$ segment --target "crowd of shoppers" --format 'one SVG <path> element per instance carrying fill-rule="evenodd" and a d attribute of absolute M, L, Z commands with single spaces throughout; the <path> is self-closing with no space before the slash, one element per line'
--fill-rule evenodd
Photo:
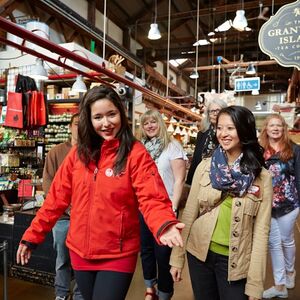
<path fill-rule="evenodd" d="M 207 103 L 207 114 L 197 138 L 195 150 L 190 168 L 186 178 L 186 156 L 180 143 L 169 135 L 161 115 L 157 110 L 148 110 L 141 117 L 141 134 L 139 142 L 132 134 L 123 104 L 117 93 L 109 87 L 101 86 L 90 89 L 81 99 L 78 116 L 73 117 L 71 123 L 72 141 L 56 147 L 48 154 L 44 170 L 44 189 L 47 196 L 44 204 L 23 236 L 17 252 L 17 262 L 23 265 L 28 263 L 33 249 L 44 240 L 46 234 L 53 228 L 54 246 L 59 254 L 57 258 L 55 288 L 57 299 L 65 299 L 68 295 L 71 276 L 69 258 L 79 287 L 73 299 L 97 300 L 120 300 L 125 299 L 136 265 L 138 254 L 140 250 L 144 281 L 146 286 L 145 300 L 170 300 L 174 292 L 174 282 L 181 281 L 186 255 L 195 300 L 256 300 L 275 297 L 288 298 L 288 290 L 296 285 L 294 226 L 299 213 L 300 177 L 300 147 L 292 143 L 288 136 L 288 129 L 284 118 L 276 113 L 271 115 L 265 120 L 258 143 L 254 115 L 246 108 L 235 105 L 228 107 L 224 101 L 216 99 Z M 264 291 L 268 245 L 271 255 L 275 285 Z M 191 188 L 180 222 L 176 219 L 185 181 Z M 78 140 L 76 147 L 76 126 L 79 117 Z"/>
<path fill-rule="evenodd" d="M 177 220 L 172 209 L 172 205 L 157 169 L 155 163 L 143 145 L 135 139 L 130 128 L 123 103 L 118 95 L 112 88 L 101 86 L 90 89 L 81 100 L 79 110 L 78 143 L 70 151 L 59 168 L 54 178 L 48 194 L 43 205 L 39 210 L 31 224 L 24 234 L 17 250 L 17 263 L 26 264 L 30 258 L 32 249 L 44 241 L 47 232 L 51 230 L 61 215 L 71 205 L 70 225 L 66 241 L 79 290 L 85 300 L 97 300 L 101 294 L 101 300 L 121 300 L 125 299 L 135 268 L 140 245 L 139 210 L 143 215 L 147 224 L 158 243 L 170 246 L 182 246 L 180 230 L 185 226 Z"/>
<path fill-rule="evenodd" d="M 272 188 L 271 177 L 264 168 L 263 150 L 259 144 L 256 134 L 255 119 L 253 115 L 248 109 L 238 106 L 230 106 L 221 110 L 217 118 L 216 127 L 216 134 L 219 145 L 213 153 L 211 158 L 203 159 L 195 173 L 190 193 L 182 217 L 185 227 L 182 232 L 184 248 L 173 248 L 170 263 L 172 267 L 171 271 L 174 281 L 181 281 L 186 252 L 195 300 L 202 300 L 233 299 L 237 300 L 248 299 L 261 299 L 266 268 L 269 229 L 270 225 Z"/>

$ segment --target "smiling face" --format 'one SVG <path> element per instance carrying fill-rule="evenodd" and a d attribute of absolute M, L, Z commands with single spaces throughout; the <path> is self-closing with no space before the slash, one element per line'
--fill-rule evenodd
<path fill-rule="evenodd" d="M 144 131 L 148 138 L 150 138 L 150 139 L 159 135 L 159 125 L 157 121 L 154 118 L 150 117 L 148 119 L 147 118 L 143 124 L 142 124 Z"/>
<path fill-rule="evenodd" d="M 278 118 L 271 118 L 268 123 L 266 128 L 266 132 L 269 139 L 274 141 L 274 142 L 278 141 L 282 138 L 284 130 L 284 127 L 282 121 Z"/>
<path fill-rule="evenodd" d="M 102 99 L 94 102 L 90 105 L 91 111 L 91 121 L 94 129 L 97 134 L 101 137 L 106 140 L 111 140 L 115 138 L 121 128 L 121 117 L 120 112 L 116 106 L 108 99 Z"/>
<path fill-rule="evenodd" d="M 217 137 L 219 143 L 225 151 L 227 155 L 228 160 L 228 164 L 234 162 L 236 158 L 240 155 L 242 151 L 242 147 L 240 141 L 237 131 L 232 119 L 228 114 L 223 113 L 219 116 L 216 133 Z"/>

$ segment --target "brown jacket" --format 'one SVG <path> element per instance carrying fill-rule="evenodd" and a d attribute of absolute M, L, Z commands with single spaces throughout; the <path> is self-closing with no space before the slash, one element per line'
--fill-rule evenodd
<path fill-rule="evenodd" d="M 266 268 L 272 199 L 272 184 L 271 175 L 264 168 L 261 173 L 255 180 L 253 185 L 259 186 L 260 191 L 258 196 L 248 193 L 242 198 L 234 197 L 232 203 L 231 226 L 231 231 L 229 249 L 228 276 L 228 281 L 233 281 L 245 278 L 247 279 L 245 290 L 245 294 L 259 299 L 262 297 Z M 216 224 L 220 206 L 198 218 L 200 212 L 207 207 L 211 207 L 221 198 L 221 191 L 212 188 L 209 175 L 210 169 L 211 157 L 203 160 L 196 170 L 191 189 L 181 220 L 185 225 L 182 234 L 185 248 L 176 247 L 173 249 L 170 261 L 170 265 L 178 268 L 183 268 L 185 260 L 185 250 L 192 254 L 200 260 L 205 261 L 209 248 L 212 235 Z"/>

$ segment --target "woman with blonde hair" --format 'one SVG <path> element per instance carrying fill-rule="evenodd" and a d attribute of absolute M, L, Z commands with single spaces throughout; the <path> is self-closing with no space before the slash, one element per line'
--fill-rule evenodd
<path fill-rule="evenodd" d="M 264 149 L 264 156 L 268 170 L 272 173 L 273 195 L 272 214 L 269 244 L 273 270 L 274 285 L 263 293 L 264 298 L 269 299 L 274 297 L 287 298 L 288 294 L 287 289 L 292 289 L 295 285 L 295 278 L 296 274 L 295 267 L 295 256 L 296 250 L 294 236 L 294 227 L 299 211 L 300 179 L 300 147 L 294 144 L 288 137 L 288 128 L 287 124 L 282 116 L 278 114 L 272 114 L 265 119 L 260 136 L 260 142 Z"/>
<path fill-rule="evenodd" d="M 141 116 L 141 141 L 144 145 L 157 165 L 159 173 L 162 179 L 172 204 L 175 215 L 176 215 L 184 183 L 186 171 L 186 162 L 187 158 L 179 142 L 169 136 L 166 126 L 159 111 L 155 110 L 149 110 Z M 146 289 L 145 299 L 150 300 L 161 299 L 166 300 L 171 299 L 173 292 L 173 281 L 170 272 L 169 258 L 171 252 L 169 248 L 158 244 L 153 237 L 141 214 L 140 213 L 141 235 L 141 258 Z"/>

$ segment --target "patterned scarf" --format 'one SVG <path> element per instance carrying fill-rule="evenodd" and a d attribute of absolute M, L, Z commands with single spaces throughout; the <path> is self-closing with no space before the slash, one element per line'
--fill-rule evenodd
<path fill-rule="evenodd" d="M 208 134 L 203 147 L 202 158 L 206 158 L 211 156 L 214 149 L 217 147 L 218 143 L 216 136 L 216 132 L 214 127 L 211 124 L 208 130 Z"/>
<path fill-rule="evenodd" d="M 146 139 L 144 138 L 140 141 L 142 142 L 156 164 L 157 164 L 159 156 L 160 156 L 163 150 L 163 145 L 160 138 L 154 137 L 150 139 Z"/>
<path fill-rule="evenodd" d="M 224 150 L 219 145 L 214 152 L 212 156 L 210 174 L 210 178 L 213 188 L 219 190 L 230 193 L 231 195 L 241 197 L 246 194 L 248 189 L 252 184 L 254 180 L 254 174 L 245 174 L 241 172 L 240 167 L 240 163 L 243 153 L 235 160 L 232 166 L 228 166 L 227 158 Z"/>

